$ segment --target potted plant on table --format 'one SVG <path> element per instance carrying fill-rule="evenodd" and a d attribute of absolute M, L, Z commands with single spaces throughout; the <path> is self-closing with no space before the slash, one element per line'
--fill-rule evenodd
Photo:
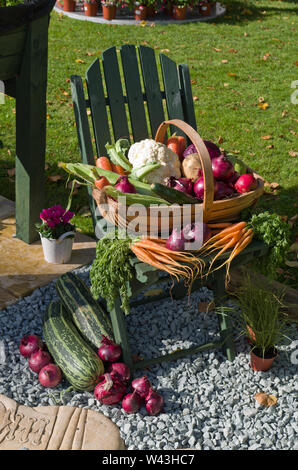
<path fill-rule="evenodd" d="M 135 20 L 140 21 L 146 20 L 148 12 L 147 4 L 147 0 L 145 0 L 140 2 L 135 2 L 134 14 Z"/>
<path fill-rule="evenodd" d="M 199 11 L 202 16 L 209 16 L 210 14 L 212 4 L 211 3 L 209 0 L 200 0 L 199 3 Z"/>
<path fill-rule="evenodd" d="M 75 226 L 69 222 L 74 217 L 74 213 L 68 210 L 66 210 L 60 205 L 55 205 L 47 209 L 43 209 L 40 215 L 42 222 L 36 225 L 37 231 L 39 232 L 42 244 L 45 260 L 50 263 L 59 264 L 67 263 L 70 260 L 75 232 Z"/>
<path fill-rule="evenodd" d="M 85 16 L 92 17 L 97 16 L 98 6 L 98 0 L 84 0 L 84 12 Z"/>
<path fill-rule="evenodd" d="M 189 2 L 189 0 L 174 0 L 173 5 L 173 16 L 175 20 L 184 20 L 186 17 L 187 9 Z"/>
<path fill-rule="evenodd" d="M 274 293 L 258 286 L 254 285 L 248 276 L 243 285 L 235 294 L 240 306 L 243 325 L 242 333 L 246 335 L 251 346 L 251 366 L 254 371 L 266 371 L 270 369 L 277 355 L 277 346 L 281 345 L 287 338 L 287 326 L 282 311 L 284 306 L 283 301 L 284 293 Z"/>
<path fill-rule="evenodd" d="M 63 8 L 64 11 L 69 12 L 74 12 L 75 10 L 76 5 L 76 1 L 74 0 L 60 0 L 60 4 L 62 4 Z"/>
<path fill-rule="evenodd" d="M 104 19 L 109 20 L 109 21 L 115 19 L 116 15 L 117 3 L 119 2 L 116 0 L 102 0 L 101 2 L 102 8 L 102 12 Z"/>

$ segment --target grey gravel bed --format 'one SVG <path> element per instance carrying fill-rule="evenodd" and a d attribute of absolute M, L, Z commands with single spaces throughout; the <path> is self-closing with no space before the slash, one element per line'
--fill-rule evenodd
<path fill-rule="evenodd" d="M 128 449 L 165 450 L 188 448 L 202 449 L 297 450 L 298 411 L 297 406 L 297 369 L 298 355 L 297 328 L 293 325 L 290 345 L 282 348 L 271 370 L 267 372 L 252 372 L 249 363 L 249 347 L 244 337 L 237 337 L 237 358 L 230 363 L 219 350 L 211 350 L 183 359 L 154 366 L 149 370 L 136 372 L 136 376 L 147 375 L 154 387 L 163 395 L 165 403 L 163 412 L 155 417 L 148 416 L 144 406 L 138 414 L 128 415 L 117 405 L 112 407 L 100 405 L 91 392 L 66 392 L 59 403 L 98 410 L 110 418 L 118 427 Z M 131 340 L 132 352 L 145 358 L 218 339 L 218 323 L 215 313 L 198 313 L 198 302 L 212 300 L 212 292 L 205 287 L 188 298 L 180 301 L 165 300 L 133 309 L 127 320 L 128 329 Z M 0 312 L 0 392 L 22 404 L 33 406 L 55 405 L 59 397 L 59 392 L 66 390 L 69 384 L 65 381 L 55 389 L 45 389 L 39 383 L 36 375 L 29 369 L 27 360 L 20 356 L 18 349 L 19 341 L 24 334 L 42 334 L 41 322 L 43 313 L 51 300 L 57 299 L 54 280 L 46 286 L 36 290 L 29 296 Z M 258 405 L 254 398 L 254 394 L 261 391 L 275 395 L 278 399 L 277 405 L 266 408 Z M 75 271 L 88 283 L 90 267 L 86 266 Z M 235 320 L 235 337 L 239 333 Z"/>

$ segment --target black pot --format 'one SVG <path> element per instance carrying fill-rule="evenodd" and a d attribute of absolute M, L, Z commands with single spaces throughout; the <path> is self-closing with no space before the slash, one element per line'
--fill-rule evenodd
<path fill-rule="evenodd" d="M 45 15 L 49 14 L 54 7 L 56 0 L 24 0 L 24 4 L 14 6 L 4 7 L 0 8 L 0 34 L 5 33 L 13 29 L 20 27 L 33 21 Z"/>

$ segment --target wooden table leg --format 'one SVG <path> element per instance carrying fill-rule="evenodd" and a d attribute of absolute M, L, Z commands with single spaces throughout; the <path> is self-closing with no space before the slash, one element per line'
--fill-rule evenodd
<path fill-rule="evenodd" d="M 123 361 L 133 372 L 134 367 L 131 354 L 126 325 L 125 316 L 121 308 L 121 301 L 119 296 L 115 301 L 114 308 L 110 312 L 111 319 L 115 338 L 115 342 L 120 345 L 122 349 Z"/>
<path fill-rule="evenodd" d="M 225 300 L 227 296 L 225 289 L 225 273 L 222 268 L 216 275 L 214 282 L 214 288 L 213 288 L 215 304 L 216 305 L 220 331 L 220 337 L 223 344 L 222 349 L 228 360 L 233 361 L 236 355 L 236 351 L 234 342 L 233 337 L 233 325 L 229 313 L 225 310 L 224 305 Z"/>
<path fill-rule="evenodd" d="M 46 97 L 47 73 L 48 27 L 49 17 L 45 16 L 30 23 L 20 74 L 16 80 L 16 203 L 16 236 L 28 244 L 38 239 L 38 234 L 35 228 L 35 223 L 40 221 L 39 215 L 43 206 L 45 180 L 44 174 L 45 162 L 46 130 Z"/>

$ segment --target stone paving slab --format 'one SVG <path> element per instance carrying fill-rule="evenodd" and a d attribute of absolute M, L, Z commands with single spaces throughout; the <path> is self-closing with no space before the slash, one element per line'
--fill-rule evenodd
<path fill-rule="evenodd" d="M 15 217 L 11 217 L 0 220 L 0 309 L 2 309 L 18 300 L 21 297 L 27 296 L 35 289 L 45 285 L 65 272 L 69 271 L 90 263 L 95 257 L 96 244 L 95 240 L 83 234 L 76 233 L 74 243 L 72 256 L 70 262 L 66 264 L 55 264 L 47 263 L 44 259 L 42 247 L 40 240 L 29 245 L 22 241 L 14 237 L 16 229 Z"/>
<path fill-rule="evenodd" d="M 108 418 L 101 413 L 94 410 L 90 410 L 71 406 L 42 406 L 33 408 L 19 404 L 13 400 L 3 395 L 0 395 L 0 450 L 19 450 L 23 448 L 31 450 L 125 450 L 125 446 L 117 426 Z"/>

